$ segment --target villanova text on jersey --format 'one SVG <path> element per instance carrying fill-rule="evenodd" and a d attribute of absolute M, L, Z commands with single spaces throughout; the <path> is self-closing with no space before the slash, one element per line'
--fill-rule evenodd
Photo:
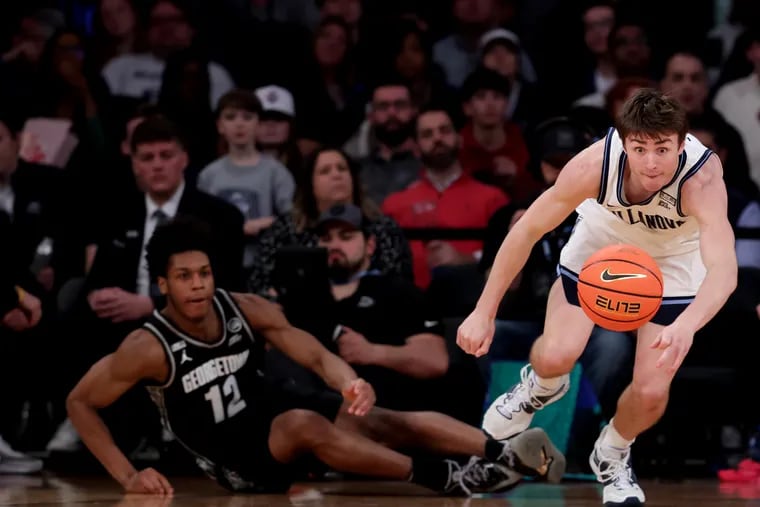
<path fill-rule="evenodd" d="M 630 171 L 627 155 L 618 132 L 613 127 L 604 139 L 604 153 L 600 176 L 598 197 L 584 200 L 577 208 L 578 219 L 569 240 L 560 255 L 560 273 L 576 280 L 586 260 L 601 248 L 615 244 L 631 244 L 643 249 L 657 261 L 662 271 L 664 284 L 663 295 L 666 300 L 672 299 L 680 304 L 693 298 L 705 275 L 705 269 L 700 256 L 700 232 L 698 220 L 682 210 L 682 191 L 688 180 L 698 173 L 712 155 L 712 151 L 699 142 L 693 135 L 687 134 L 672 177 L 664 186 L 640 202 L 629 202 L 625 191 L 626 171 Z"/>
<path fill-rule="evenodd" d="M 659 214 L 646 213 L 640 210 L 636 210 L 629 207 L 622 210 L 618 210 L 610 209 L 610 211 L 621 219 L 629 224 L 634 225 L 640 224 L 648 229 L 668 230 L 677 229 L 684 225 L 686 221 L 682 219 L 676 219 Z"/>

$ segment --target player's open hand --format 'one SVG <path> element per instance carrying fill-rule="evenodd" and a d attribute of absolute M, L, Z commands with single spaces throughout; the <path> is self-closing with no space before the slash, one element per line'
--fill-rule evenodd
<path fill-rule="evenodd" d="M 495 330 L 494 319 L 479 311 L 475 310 L 467 317 L 459 327 L 457 333 L 457 343 L 459 347 L 466 352 L 479 357 L 487 353 L 491 344 Z"/>
<path fill-rule="evenodd" d="M 168 480 L 159 472 L 152 468 L 147 468 L 136 473 L 130 477 L 124 485 L 124 487 L 127 493 L 135 493 L 161 495 L 172 495 L 174 491 Z"/>
<path fill-rule="evenodd" d="M 345 399 L 351 402 L 347 413 L 358 416 L 363 416 L 367 414 L 374 405 L 376 400 L 376 396 L 374 390 L 371 385 L 362 379 L 354 379 L 348 386 L 344 388 L 342 394 Z"/>
<path fill-rule="evenodd" d="M 651 346 L 652 349 L 659 349 L 664 351 L 656 363 L 657 368 L 667 368 L 668 373 L 673 374 L 679 368 L 686 356 L 693 342 L 694 335 L 694 331 L 676 323 L 663 328 Z"/>

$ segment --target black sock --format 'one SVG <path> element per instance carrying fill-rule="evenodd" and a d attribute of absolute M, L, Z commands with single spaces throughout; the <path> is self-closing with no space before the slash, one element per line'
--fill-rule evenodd
<path fill-rule="evenodd" d="M 505 444 L 494 439 L 488 438 L 485 444 L 485 458 L 489 461 L 494 462 L 498 461 L 504 449 Z"/>
<path fill-rule="evenodd" d="M 444 460 L 439 460 L 419 458 L 413 458 L 412 465 L 412 474 L 408 481 L 439 492 L 444 490 L 449 480 L 449 463 Z"/>

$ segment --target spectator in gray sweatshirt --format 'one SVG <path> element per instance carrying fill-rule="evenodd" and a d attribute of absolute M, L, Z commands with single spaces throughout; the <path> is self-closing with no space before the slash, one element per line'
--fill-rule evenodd
<path fill-rule="evenodd" d="M 247 269 L 255 262 L 254 237 L 273 223 L 275 216 L 288 212 L 292 208 L 295 183 L 290 171 L 279 161 L 258 151 L 256 145 L 256 132 L 262 105 L 253 92 L 245 90 L 234 90 L 220 97 L 216 110 L 218 132 L 226 142 L 227 153 L 204 168 L 199 175 L 197 184 L 198 189 L 222 198 L 238 207 L 245 217 L 244 231 L 251 241 L 251 246 L 247 247 L 244 264 Z"/>

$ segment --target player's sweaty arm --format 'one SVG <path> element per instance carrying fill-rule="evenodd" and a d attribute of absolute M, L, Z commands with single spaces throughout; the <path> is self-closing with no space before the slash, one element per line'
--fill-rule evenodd
<path fill-rule="evenodd" d="M 352 381 L 358 378 L 357 374 L 344 360 L 330 352 L 312 335 L 291 325 L 277 306 L 262 297 L 252 294 L 233 293 L 233 296 L 244 313 L 251 326 L 263 334 L 269 342 L 299 364 L 311 370 L 321 377 L 328 385 L 339 392 L 343 391 Z"/>
<path fill-rule="evenodd" d="M 483 312 L 491 318 L 495 317 L 500 303 L 507 289 L 524 266 L 534 245 L 547 233 L 555 229 L 587 198 L 597 198 L 603 160 L 604 140 L 601 140 L 578 154 L 565 165 L 554 185 L 539 196 L 529 207 L 508 233 L 498 251 L 481 296 L 475 310 Z"/>
<path fill-rule="evenodd" d="M 126 490 L 138 472 L 115 443 L 107 427 L 99 415 L 98 410 L 108 406 L 121 397 L 124 393 L 143 379 L 150 379 L 163 382 L 168 374 L 168 368 L 163 348 L 154 337 L 144 330 L 136 330 L 126 337 L 118 349 L 95 363 L 69 394 L 66 404 L 69 417 L 87 447 L 106 469 Z M 148 487 L 146 492 L 161 493 L 165 487 L 172 488 L 167 484 L 156 485 L 157 492 Z"/>
<path fill-rule="evenodd" d="M 722 175 L 722 166 L 717 156 L 713 155 L 695 175 L 685 182 L 682 191 L 682 209 L 684 213 L 695 217 L 700 225 L 700 253 L 706 269 L 706 276 L 693 301 L 676 320 L 694 331 L 699 330 L 716 315 L 736 287 L 738 271 L 734 235 L 727 214 L 727 194 Z"/>

